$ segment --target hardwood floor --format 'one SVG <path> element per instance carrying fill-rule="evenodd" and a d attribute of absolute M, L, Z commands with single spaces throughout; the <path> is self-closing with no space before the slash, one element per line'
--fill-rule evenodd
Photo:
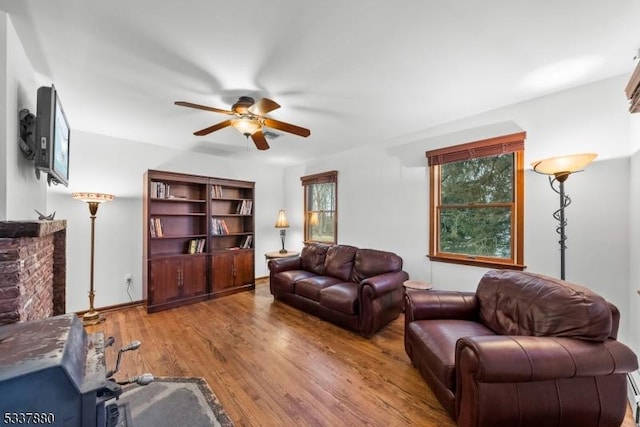
<path fill-rule="evenodd" d="M 403 348 L 404 321 L 402 316 L 371 339 L 364 338 L 273 300 L 267 283 L 257 283 L 255 292 L 246 292 L 149 315 L 141 306 L 105 313 L 106 321 L 98 326 L 87 328 L 87 332 L 103 331 L 106 336 L 114 336 L 117 344 L 107 350 L 107 369 L 113 368 L 117 350 L 131 340 L 139 340 L 143 343 L 138 351 L 124 354 L 117 378 L 122 379 L 146 372 L 159 376 L 196 376 L 205 378 L 236 425 L 241 426 L 337 426 L 341 425 L 398 426 L 414 425 L 427 426 L 455 426 L 410 362 Z"/>

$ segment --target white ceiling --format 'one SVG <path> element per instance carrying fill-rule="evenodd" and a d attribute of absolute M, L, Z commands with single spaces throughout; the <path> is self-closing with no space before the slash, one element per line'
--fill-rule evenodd
<path fill-rule="evenodd" d="M 204 0 L 165 1 L 151 0 L 0 0 L 0 9 L 8 13 L 30 59 L 43 84 L 56 84 L 72 129 L 219 155 L 260 158 L 269 163 L 290 164 L 363 145 L 393 144 L 408 135 L 448 121 L 616 75 L 632 72 L 640 43 L 640 0 L 560 0 L 556 1 L 472 0 L 323 0 L 246 0 L 239 2 Z M 272 148 L 262 153 L 231 127 L 201 138 L 191 133 L 228 118 L 222 115 L 173 105 L 179 100 L 228 109 L 240 95 L 271 98 L 283 106 L 269 116 L 311 129 L 308 139 L 286 134 L 269 141 Z"/>

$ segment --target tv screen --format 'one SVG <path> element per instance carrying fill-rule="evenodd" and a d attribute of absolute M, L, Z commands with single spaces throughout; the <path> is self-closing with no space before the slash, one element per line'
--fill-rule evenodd
<path fill-rule="evenodd" d="M 48 174 L 48 182 L 68 186 L 69 178 L 69 164 L 70 130 L 66 116 L 54 85 L 49 87 L 45 86 L 39 88 L 37 92 L 36 137 L 36 150 L 35 165 L 38 170 Z"/>

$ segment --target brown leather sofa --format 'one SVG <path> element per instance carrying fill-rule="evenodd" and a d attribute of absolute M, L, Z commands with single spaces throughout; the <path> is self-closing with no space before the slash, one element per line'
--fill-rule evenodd
<path fill-rule="evenodd" d="M 270 272 L 270 289 L 275 298 L 297 308 L 343 327 L 357 332 L 366 337 L 370 337 L 391 321 L 397 318 L 402 310 L 403 282 L 408 279 L 408 274 L 402 270 L 403 259 L 394 253 L 371 249 L 359 249 L 354 246 L 313 243 L 305 246 L 298 257 L 271 259 L 268 265 Z"/>
<path fill-rule="evenodd" d="M 620 315 L 616 307 L 586 288 L 537 274 L 504 270 L 487 272 L 474 292 L 432 291 L 407 291 L 405 298 L 405 351 L 442 405 L 459 426 L 619 426 L 624 418 L 627 402 L 626 373 L 638 368 L 637 356 L 627 347 L 616 340 Z"/>

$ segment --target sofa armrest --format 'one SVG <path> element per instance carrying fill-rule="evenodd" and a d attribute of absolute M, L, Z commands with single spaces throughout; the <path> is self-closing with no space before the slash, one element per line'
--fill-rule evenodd
<path fill-rule="evenodd" d="M 362 280 L 359 285 L 360 323 L 360 331 L 363 336 L 370 337 L 387 324 L 398 317 L 402 310 L 402 298 L 403 290 L 402 283 L 408 279 L 408 274 L 402 271 L 385 273 Z"/>
<path fill-rule="evenodd" d="M 516 383 L 562 379 L 578 377 L 601 376 L 630 372 L 638 368 L 637 358 L 630 349 L 618 341 L 609 339 L 603 342 L 596 342 L 570 338 L 522 336 L 479 336 L 461 338 L 456 345 L 456 359 L 457 381 L 459 382 L 472 375 L 475 382 L 496 383 Z"/>
<path fill-rule="evenodd" d="M 478 314 L 478 301 L 474 292 L 445 291 L 434 290 L 430 291 L 407 289 L 405 292 L 405 317 L 407 323 L 413 321 L 420 320 L 443 319 L 477 320 Z"/>
<path fill-rule="evenodd" d="M 273 274 L 284 271 L 293 270 L 301 270 L 301 259 L 298 255 L 297 257 L 276 258 L 269 260 L 268 265 L 269 270 L 271 274 Z"/>
<path fill-rule="evenodd" d="M 386 294 L 397 289 L 402 288 L 402 283 L 408 279 L 408 274 L 404 271 L 397 271 L 395 272 L 391 272 L 385 273 L 364 279 L 360 283 L 360 289 L 361 295 L 364 291 L 362 290 L 366 287 L 371 288 L 366 292 L 368 297 L 374 299 Z"/>

